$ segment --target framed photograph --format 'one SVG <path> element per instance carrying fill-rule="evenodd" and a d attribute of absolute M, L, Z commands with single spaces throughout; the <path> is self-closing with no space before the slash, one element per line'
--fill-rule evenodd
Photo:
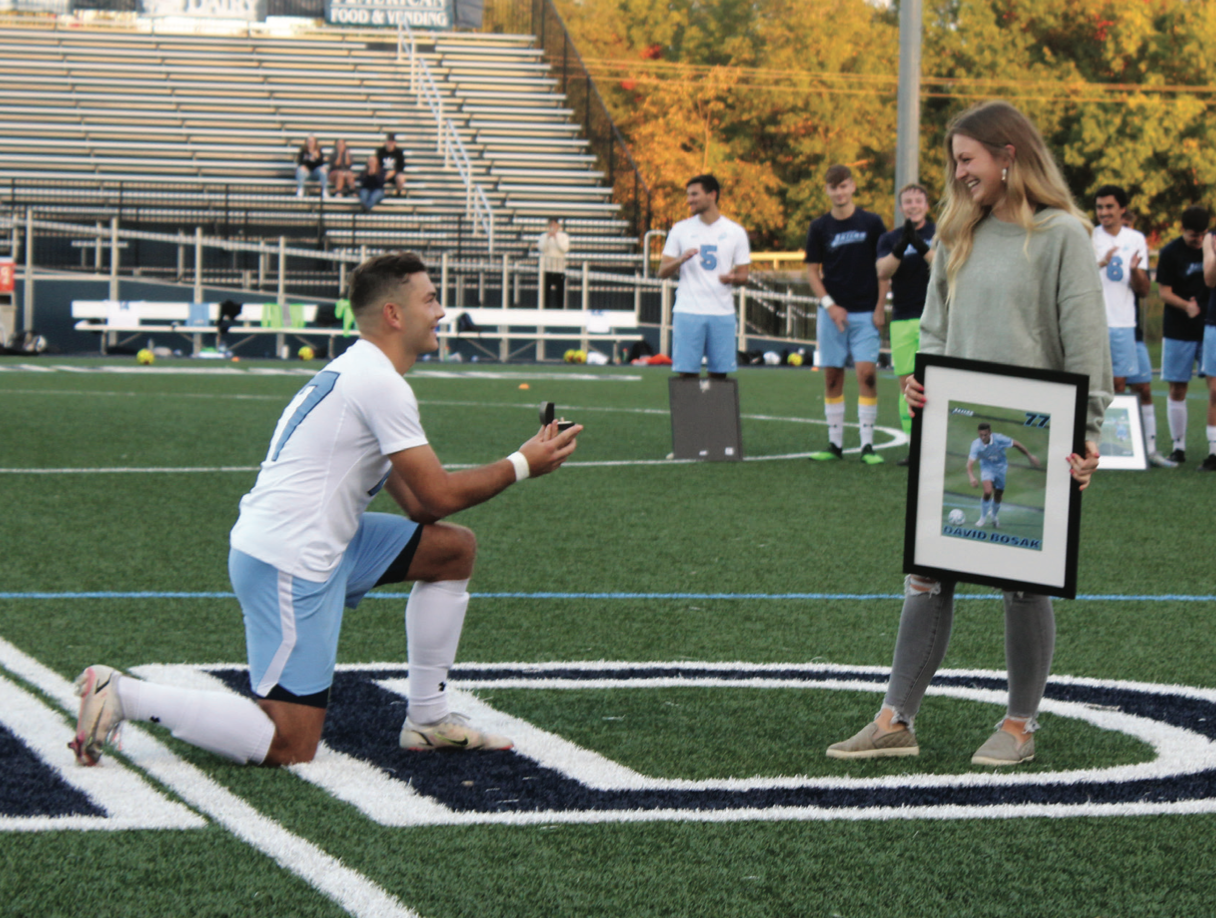
<path fill-rule="evenodd" d="M 1148 466 L 1138 396 L 1131 394 L 1122 394 L 1114 397 L 1104 416 L 1100 446 L 1100 469 L 1105 470 L 1145 470 Z"/>
<path fill-rule="evenodd" d="M 1083 453 L 1089 379 L 1083 375 L 1018 367 L 918 353 L 915 374 L 925 387 L 927 404 L 914 418 L 911 443 L 904 560 L 904 571 L 931 577 L 1070 598 L 1075 597 L 1081 495 L 1066 460 L 1071 453 Z"/>

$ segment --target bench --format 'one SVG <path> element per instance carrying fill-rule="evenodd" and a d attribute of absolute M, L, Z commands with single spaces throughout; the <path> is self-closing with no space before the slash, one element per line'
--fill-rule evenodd
<path fill-rule="evenodd" d="M 492 358 L 505 362 L 534 344 L 538 362 L 545 360 L 545 341 L 579 339 L 581 349 L 586 351 L 593 342 L 610 342 L 614 353 L 619 342 L 636 339 L 640 334 L 637 314 L 630 310 L 577 310 L 476 307 L 448 309 L 439 327 L 440 355 L 445 358 L 453 339 L 469 342 Z M 499 345 L 497 354 L 478 343 L 484 339 L 497 340 Z M 474 325 L 473 329 L 460 330 L 462 316 Z M 511 340 L 523 340 L 531 343 L 512 350 Z"/>
<path fill-rule="evenodd" d="M 101 354 L 117 344 L 126 344 L 149 333 L 168 333 L 180 335 L 192 342 L 192 357 L 202 353 L 204 335 L 219 335 L 220 304 L 162 301 L 72 300 L 71 311 L 75 330 L 99 333 Z M 330 338 L 357 334 L 344 325 L 323 328 L 310 327 L 316 320 L 318 308 L 316 304 L 245 303 L 225 331 L 225 335 L 240 337 L 228 347 L 234 348 L 260 334 L 276 335 L 276 352 L 285 357 L 287 336 L 308 344 L 310 337 L 324 336 Z"/>

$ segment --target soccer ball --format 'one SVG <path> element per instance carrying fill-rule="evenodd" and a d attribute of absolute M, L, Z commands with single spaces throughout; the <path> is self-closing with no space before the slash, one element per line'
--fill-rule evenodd
<path fill-rule="evenodd" d="M 587 356 L 585 352 L 581 350 L 569 350 L 564 354 L 565 361 L 569 363 L 582 364 L 586 362 Z"/>
<path fill-rule="evenodd" d="M 795 352 L 790 354 L 787 359 L 789 365 L 796 367 L 802 366 L 803 360 L 803 356 L 799 353 Z"/>
<path fill-rule="evenodd" d="M 965 513 L 960 509 L 956 508 L 949 513 L 948 518 L 949 523 L 955 526 L 960 526 L 964 524 L 965 520 Z"/>
<path fill-rule="evenodd" d="M 315 353 L 312 347 L 305 345 L 299 349 L 298 354 L 299 358 L 304 361 L 312 361 L 315 357 Z"/>
<path fill-rule="evenodd" d="M 137 363 L 141 365 L 151 365 L 155 359 L 153 352 L 147 348 L 138 350 L 136 357 Z"/>

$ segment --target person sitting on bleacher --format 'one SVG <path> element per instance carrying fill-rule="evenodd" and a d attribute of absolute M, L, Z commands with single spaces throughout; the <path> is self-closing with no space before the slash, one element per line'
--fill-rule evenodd
<path fill-rule="evenodd" d="M 310 135 L 297 154 L 296 172 L 297 190 L 296 196 L 302 198 L 305 194 L 305 182 L 311 178 L 320 182 L 323 197 L 328 198 L 327 174 L 329 168 L 325 161 L 324 151 L 319 145 L 315 137 Z"/>
<path fill-rule="evenodd" d="M 405 160 L 403 151 L 396 146 L 395 135 L 391 132 L 386 134 L 385 144 L 376 150 L 376 155 L 380 160 L 385 177 L 385 181 L 395 183 L 397 196 L 403 195 L 406 181 L 404 172 L 405 168 Z"/>
<path fill-rule="evenodd" d="M 378 155 L 374 154 L 368 158 L 367 164 L 359 179 L 358 194 L 365 212 L 369 212 L 383 199 L 385 192 L 386 175 Z"/>
<path fill-rule="evenodd" d="M 329 177 L 332 181 L 334 186 L 333 190 L 335 195 L 346 195 L 355 189 L 356 181 L 354 176 L 352 155 L 344 139 L 338 139 L 329 162 Z"/>

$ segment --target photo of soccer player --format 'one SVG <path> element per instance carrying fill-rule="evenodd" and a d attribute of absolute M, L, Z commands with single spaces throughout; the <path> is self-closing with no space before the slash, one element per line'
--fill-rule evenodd
<path fill-rule="evenodd" d="M 1046 453 L 1050 432 L 1050 415 L 1026 411 L 1016 412 L 984 405 L 950 401 L 948 423 L 948 456 L 942 507 L 943 535 L 1042 551 L 1045 496 L 1045 484 L 1041 458 Z M 1008 451 L 1016 451 L 1012 465 Z"/>
<path fill-rule="evenodd" d="M 1148 455 L 1142 427 L 1142 417 L 1138 395 L 1124 395 L 1114 396 L 1102 423 L 1100 447 L 1103 468 L 1115 470 L 1145 470 L 1148 465 Z"/>

